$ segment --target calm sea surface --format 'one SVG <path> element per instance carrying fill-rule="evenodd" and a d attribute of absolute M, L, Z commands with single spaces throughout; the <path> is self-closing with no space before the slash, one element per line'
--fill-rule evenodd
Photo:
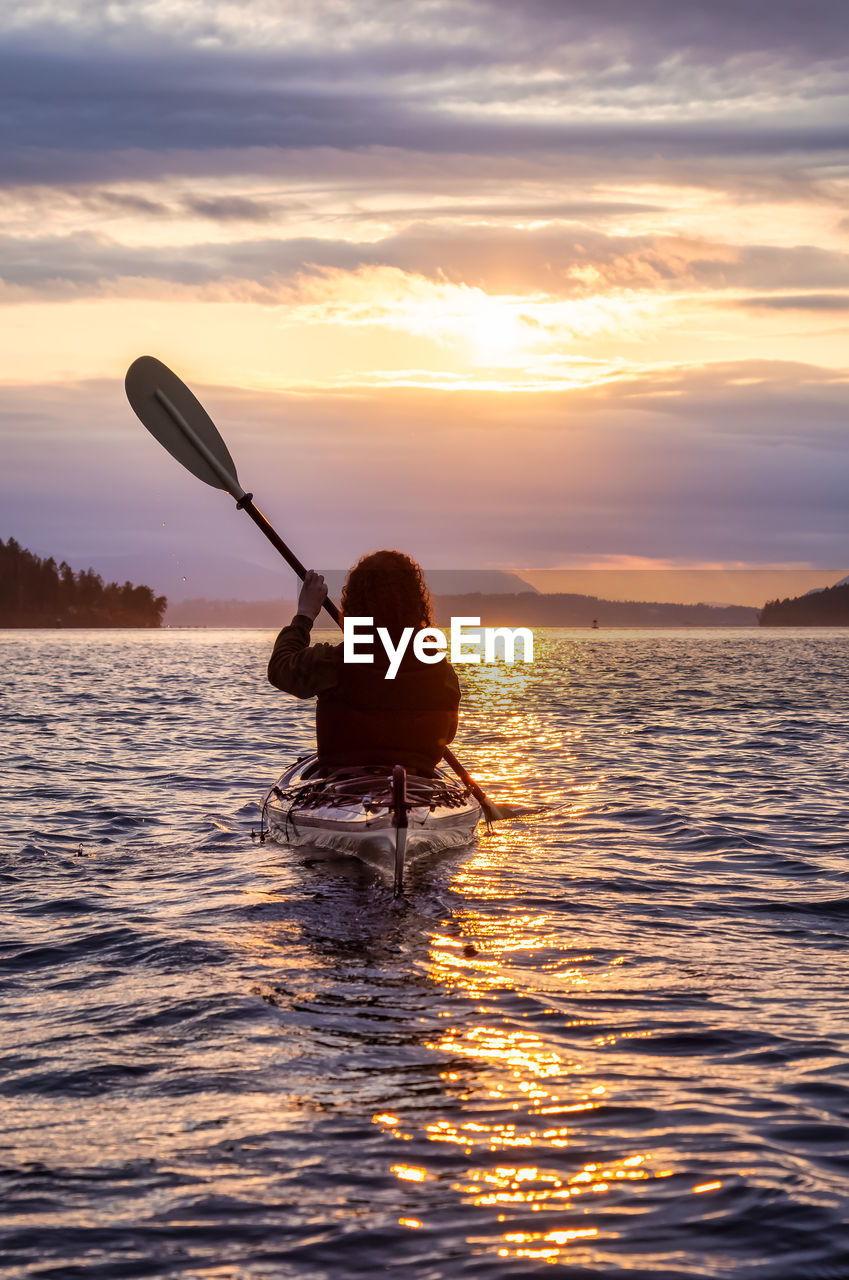
<path fill-rule="evenodd" d="M 413 1277 L 530 1277 L 567 1267 L 569 1277 L 750 1277 L 765 1280 L 849 1278 L 849 962 L 849 633 L 833 631 L 539 632 L 536 664 L 468 670 L 458 755 L 497 798 L 549 806 L 458 852 L 415 866 L 400 905 L 377 872 L 251 841 L 262 790 L 311 742 L 313 713 L 264 683 L 271 632 L 5 632 L 0 633 L 0 1001 L 0 1252 L 7 1277 L 180 1277 L 184 1280 L 360 1276 L 406 1268 Z"/>

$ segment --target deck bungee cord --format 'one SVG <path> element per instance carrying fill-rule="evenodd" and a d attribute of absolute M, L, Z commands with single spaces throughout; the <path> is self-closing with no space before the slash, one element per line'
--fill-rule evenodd
<path fill-rule="evenodd" d="M 469 789 L 441 768 L 432 776 L 409 773 L 401 766 L 360 766 L 319 774 L 317 756 L 305 756 L 290 766 L 266 794 L 262 806 L 259 839 L 263 842 L 267 832 L 292 847 L 304 846 L 393 867 L 396 895 L 402 890 L 405 861 L 426 853 L 461 847 L 471 841 L 482 815 L 481 807 Z"/>

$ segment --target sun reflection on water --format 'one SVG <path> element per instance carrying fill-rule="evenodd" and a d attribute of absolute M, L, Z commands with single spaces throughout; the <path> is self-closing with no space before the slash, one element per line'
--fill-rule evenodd
<path fill-rule="evenodd" d="M 516 828 L 497 826 L 453 872 L 451 887 L 460 905 L 425 931 L 426 950 L 415 963 L 428 988 L 444 995 L 423 1039 L 423 1047 L 446 1062 L 438 1076 L 445 1092 L 432 1100 L 420 1121 L 394 1100 L 371 1117 L 393 1148 L 385 1166 L 398 1187 L 398 1224 L 412 1231 L 428 1225 L 428 1205 L 448 1191 L 480 1214 L 468 1245 L 497 1259 L 539 1260 L 548 1263 L 601 1260 L 623 1212 L 636 1212 L 638 1196 L 653 1183 L 674 1177 L 667 1150 L 654 1151 L 612 1134 L 607 1118 L 622 1099 L 623 1042 L 651 1037 L 650 1029 L 618 1026 L 594 1014 L 593 999 L 618 983 L 629 958 L 582 929 L 580 912 L 563 917 L 546 888 L 545 909 L 534 909 L 527 882 L 514 876 L 517 837 L 533 879 L 546 864 L 545 816 Z M 605 777 L 580 773 L 580 736 L 560 714 L 518 715 L 519 693 L 534 676 L 518 665 L 472 671 L 470 708 L 482 741 L 498 746 L 484 780 L 487 790 L 510 803 L 547 804 L 558 822 L 558 846 L 570 843 L 569 817 L 588 810 Z M 578 848 L 575 866 L 559 864 L 554 870 L 565 893 L 572 879 L 580 881 Z M 706 1181 L 685 1190 L 700 1196 L 722 1185 Z M 608 1051 L 618 1047 L 616 1076 L 609 1069 Z M 533 776 L 526 747 L 533 741 Z M 528 1215 L 540 1215 L 538 1226 L 528 1224 Z"/>
<path fill-rule="evenodd" d="M 492 1228 L 469 1238 L 469 1244 L 498 1258 L 561 1263 L 579 1255 L 584 1261 L 618 1234 L 598 1209 L 613 1196 L 620 1207 L 623 1196 L 673 1174 L 651 1150 L 631 1148 L 613 1157 L 586 1158 L 593 1141 L 586 1127 L 587 1118 L 609 1104 L 615 1083 L 590 1072 L 587 1061 L 621 1038 L 650 1034 L 637 1029 L 611 1036 L 590 1018 L 568 1018 L 553 1007 L 534 1008 L 535 1026 L 517 1025 L 511 967 L 525 961 L 524 982 L 551 974 L 559 1002 L 572 991 L 602 986 L 626 959 L 620 954 L 603 961 L 577 937 L 565 941 L 550 913 L 523 909 L 499 876 L 498 837 L 481 845 L 472 859 L 456 872 L 455 882 L 470 889 L 463 899 L 481 904 L 476 911 L 468 908 L 431 934 L 427 976 L 449 995 L 477 1004 L 477 1017 L 456 1019 L 447 1011 L 439 1034 L 427 1043 L 449 1060 L 441 1074 L 450 1111 L 430 1116 L 411 1132 L 394 1112 L 376 1114 L 373 1120 L 397 1141 L 414 1143 L 418 1163 L 395 1162 L 391 1172 L 407 1185 L 446 1178 L 444 1161 L 427 1162 L 425 1142 L 461 1157 L 465 1164 L 453 1172 L 450 1187 L 462 1202 L 492 1215 Z M 524 1220 L 528 1213 L 544 1215 L 545 1222 L 532 1231 Z M 571 1032 L 587 1047 L 585 1053 L 567 1051 Z M 460 1116 L 455 1109 L 457 1096 L 465 1103 Z M 528 832 L 529 857 L 533 857 L 533 837 Z M 425 1217 L 414 1203 L 407 1208 Z"/>
<path fill-rule="evenodd" d="M 605 1208 L 672 1174 L 668 1156 L 639 1147 L 610 1152 L 610 1139 L 592 1118 L 613 1105 L 620 1086 L 613 1077 L 598 1076 L 599 1057 L 620 1040 L 652 1034 L 635 1027 L 612 1034 L 600 1019 L 567 1015 L 564 1001 L 578 994 L 582 1000 L 612 984 L 628 957 L 588 946 L 579 929 L 564 937 L 562 915 L 528 908 L 527 886 L 504 874 L 515 861 L 515 831 L 498 827 L 455 872 L 453 886 L 464 906 L 431 933 L 426 976 L 450 998 L 438 1032 L 426 1044 L 448 1060 L 441 1076 L 446 1088 L 445 1111 L 429 1114 L 419 1126 L 405 1124 L 393 1112 L 373 1117 L 397 1141 L 410 1143 L 417 1163 L 397 1162 L 392 1173 L 407 1185 L 451 1177 L 450 1188 L 462 1201 L 487 1215 L 468 1244 L 497 1258 L 562 1263 L 578 1256 L 584 1262 L 618 1234 Z M 551 701 L 545 714 L 523 710 L 537 703 L 522 696 L 536 676 L 531 666 L 474 667 L 465 674 L 467 712 L 475 738 L 488 748 L 485 786 L 508 803 L 545 805 L 563 827 L 573 814 L 586 812 L 606 778 L 580 770 L 581 734 Z M 521 830 L 523 857 L 535 868 L 544 864 L 543 832 L 530 820 Z M 569 661 L 559 671 L 565 694 L 570 678 Z M 453 1156 L 462 1162 L 447 1175 L 445 1160 Z M 427 1215 L 413 1202 L 404 1207 L 422 1219 Z M 526 1215 L 539 1214 L 543 1220 L 531 1230 Z M 571 839 L 568 827 L 557 830 L 560 844 Z M 463 1016 L 452 1014 L 453 1001 L 461 1001 Z M 427 1143 L 435 1147 L 433 1164 L 427 1158 Z M 544 641 L 537 658 L 547 661 Z M 565 887 L 572 871 L 562 871 Z"/>
<path fill-rule="evenodd" d="M 554 646 L 550 637 L 538 632 L 535 638 L 535 663 L 520 662 L 471 665 L 463 670 L 463 726 L 469 742 L 478 743 L 485 779 L 491 791 L 506 803 L 542 805 L 572 812 L 580 795 L 598 788 L 601 779 L 579 779 L 574 768 L 582 745 L 583 732 L 562 713 L 567 700 L 572 667 L 584 662 L 583 648 L 577 643 Z M 564 701 L 533 698 L 533 687 L 542 679 L 550 679 L 550 664 L 556 661 L 557 683 Z M 477 766 L 479 762 L 470 757 L 470 763 Z"/>

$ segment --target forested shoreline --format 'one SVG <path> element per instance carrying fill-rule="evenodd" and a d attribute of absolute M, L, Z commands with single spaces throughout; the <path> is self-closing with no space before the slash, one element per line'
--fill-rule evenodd
<path fill-rule="evenodd" d="M 74 572 L 64 560 L 58 564 L 52 557 L 44 559 L 21 547 L 13 537 L 6 542 L 0 539 L 0 627 L 160 627 L 167 604 L 166 596 L 157 596 L 147 585 L 105 583 L 100 575 L 91 569 Z"/>
<path fill-rule="evenodd" d="M 758 623 L 762 626 L 849 626 L 849 584 L 838 585 L 798 597 L 769 601 L 760 612 Z"/>

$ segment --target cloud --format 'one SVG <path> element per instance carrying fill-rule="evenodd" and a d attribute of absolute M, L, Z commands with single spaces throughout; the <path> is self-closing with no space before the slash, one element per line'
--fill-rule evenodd
<path fill-rule="evenodd" d="M 456 326 L 482 315 L 490 295 L 512 295 L 522 331 L 533 327 L 567 378 L 582 356 L 614 371 L 606 383 L 576 392 L 489 395 L 388 386 L 277 398 L 207 388 L 224 419 L 244 424 L 244 465 L 284 506 L 322 563 L 344 563 L 353 548 L 398 540 L 431 564 L 563 563 L 572 553 L 842 562 L 846 543 L 847 389 L 842 377 L 789 361 L 668 368 L 675 356 L 730 342 L 752 351 L 775 314 L 841 312 L 849 289 L 849 259 L 830 229 L 844 210 L 847 154 L 846 21 L 843 0 L 643 0 L 415 0 L 402 11 L 388 0 L 301 0 L 117 5 L 108 0 L 41 0 L 10 12 L 0 53 L 4 301 L 117 297 L 114 307 L 33 309 L 43 370 L 76 367 L 108 327 L 127 343 L 167 332 L 180 359 L 215 362 L 234 345 L 230 313 L 195 307 L 186 343 L 170 308 L 145 310 L 121 299 L 288 302 L 306 324 L 327 325 L 337 369 L 374 369 L 370 335 L 355 325 L 383 324 L 395 301 L 432 325 L 420 342 L 381 335 L 387 383 L 419 358 L 426 367 L 408 381 L 461 379 L 440 341 L 440 305 Z M 218 498 L 181 475 L 130 422 L 117 382 L 57 390 L 0 388 L 9 427 L 0 488 L 17 536 L 56 551 L 113 545 L 118 527 L 129 551 L 162 537 L 212 555 L 245 522 L 233 514 L 225 536 Z M 608 295 L 651 302 L 642 332 L 612 305 L 603 341 L 579 350 L 561 341 L 567 308 Z M 282 317 L 238 311 L 256 380 L 279 376 Z M 475 314 L 455 305 L 462 288 L 481 292 Z M 327 515 L 317 516 L 312 478 L 321 475 Z M 527 299 L 554 299 L 551 312 L 517 310 Z M 282 419 L 299 438 L 297 457 L 283 445 Z M 622 368 L 662 360 L 666 364 L 626 378 Z M 14 339 L 23 313 L 4 315 Z M 433 513 L 449 511 L 452 532 Z"/>
<path fill-rule="evenodd" d="M 674 0 L 643 0 L 638 6 L 627 0 L 571 0 L 567 6 L 556 0 L 524 0 L 520 10 L 508 0 L 486 0 L 484 7 L 501 23 L 506 41 L 522 40 L 522 49 L 544 50 L 546 38 L 554 47 L 571 40 L 585 43 L 588 33 L 599 43 L 606 37 L 618 49 L 629 48 L 633 60 L 656 62 L 675 54 L 709 65 L 746 54 L 779 55 L 791 62 L 838 59 L 845 48 L 845 9 L 840 0 L 813 0 L 802 7 L 794 0 L 698 0 L 683 5 Z"/>
<path fill-rule="evenodd" d="M 101 235 L 84 232 L 71 236 L 22 237 L 10 236 L 0 237 L 0 278 L 8 286 L 22 290 L 21 298 L 39 296 L 76 298 L 101 293 L 117 281 L 128 296 L 145 280 L 199 288 L 225 281 L 246 281 L 256 286 L 252 294 L 257 300 L 279 301 L 279 290 L 272 286 L 295 278 L 317 260 L 323 268 L 354 269 L 371 256 L 366 246 L 361 248 L 340 242 L 305 239 L 226 242 L 139 248 L 121 244 Z"/>
<path fill-rule="evenodd" d="M 217 197 L 186 197 L 183 202 L 183 210 L 214 221 L 269 221 L 275 217 L 277 211 L 273 206 L 242 196 L 219 196 Z"/>
<path fill-rule="evenodd" d="M 146 218 L 158 218 L 167 216 L 170 211 L 168 206 L 161 201 L 137 194 L 122 192 L 103 191 L 98 193 L 86 193 L 81 200 L 90 210 L 96 209 L 101 212 L 140 215 Z"/>
<path fill-rule="evenodd" d="M 558 298 L 584 298 L 619 290 L 671 293 L 679 291 L 777 290 L 777 298 L 771 302 L 748 298 L 734 305 L 791 307 L 787 289 L 836 288 L 849 285 L 849 254 L 807 246 L 738 246 L 672 236 L 610 235 L 590 228 L 556 225 L 527 229 L 475 225 L 444 228 L 421 223 L 374 242 L 312 237 L 270 238 L 145 247 L 128 246 L 94 233 L 38 237 L 0 236 L 0 277 L 8 287 L 25 291 L 18 296 L 83 296 L 117 288 L 130 297 L 142 282 L 157 281 L 201 290 L 221 284 L 255 300 L 278 303 L 303 276 L 386 267 L 433 281 L 473 287 L 494 294 L 542 294 Z M 237 217 L 242 201 L 207 201 L 220 218 Z M 807 294 L 803 309 L 835 309 L 828 294 Z"/>
<path fill-rule="evenodd" d="M 108 0 L 45 0 L 14 12 L 7 24 L 11 32 L 31 38 L 51 28 L 84 43 L 145 45 L 175 43 L 204 50 L 226 46 L 294 53 L 309 66 L 329 60 L 338 68 L 354 57 L 373 70 L 413 73 L 425 66 L 512 64 L 544 54 L 550 64 L 578 49 L 582 61 L 593 48 L 595 68 L 629 51 L 631 62 L 666 60 L 673 51 L 709 64 L 745 53 L 781 55 L 793 61 L 834 60 L 843 46 L 845 10 L 839 0 L 811 0 L 801 9 L 797 0 L 695 0 L 684 6 L 677 0 L 645 0 L 638 6 L 623 0 L 526 0 L 520 7 L 507 0 L 410 0 L 400 24 L 394 0 L 291 0 L 283 10 L 275 0 L 249 0 L 237 8 L 212 0 L 201 8 L 187 0 L 171 0 L 167 7 L 152 5 L 116 6 Z"/>
<path fill-rule="evenodd" d="M 587 391 L 530 397 L 397 391 L 346 396 L 249 394 L 224 387 L 194 387 L 227 437 L 243 480 L 302 556 L 324 563 L 345 564 L 361 550 L 386 543 L 407 548 L 434 567 L 562 564 L 590 553 L 715 562 L 844 562 L 849 519 L 845 496 L 849 479 L 849 381 L 812 366 L 747 362 L 656 374 Z M 160 450 L 131 416 L 118 382 L 0 390 L 0 404 L 11 427 L 0 490 L 9 534 L 56 554 L 93 555 L 99 550 L 182 552 L 213 559 L 218 549 L 250 554 L 252 531 L 227 499 L 195 481 Z M 470 459 L 474 460 L 475 485 L 468 485 Z M 448 524 L 433 513 L 451 512 Z M 295 454 L 285 442 L 299 440 Z"/>
<path fill-rule="evenodd" d="M 849 294 L 821 293 L 819 294 L 783 294 L 752 296 L 734 300 L 733 305 L 740 308 L 757 310 L 761 309 L 818 312 L 849 312 Z"/>
<path fill-rule="evenodd" d="M 839 5 L 817 0 L 802 13 L 794 3 L 680 4 L 675 0 L 642 4 L 537 1 L 519 6 L 499 0 L 408 5 L 403 24 L 390 3 L 300 6 L 297 13 L 255 0 L 237 9 L 219 4 L 115 8 L 109 5 L 37 6 L 14 21 L 0 52 L 5 111 L 5 182 L 97 180 L 140 172 L 173 172 L 181 153 L 211 173 L 244 170 L 251 153 L 274 153 L 280 170 L 292 153 L 321 149 L 355 153 L 378 149 L 437 156 L 574 158 L 586 165 L 640 165 L 647 171 L 674 160 L 698 173 L 700 160 L 788 162 L 807 168 L 846 148 L 844 22 Z"/>
<path fill-rule="evenodd" d="M 746 443 L 746 447 L 772 451 L 787 445 L 806 454 L 836 454 L 849 458 L 849 437 L 846 414 L 849 403 L 849 373 L 797 362 L 769 360 L 750 360 L 652 371 L 634 378 L 625 378 L 587 392 L 588 399 L 627 405 L 631 411 L 645 412 L 678 422 L 680 433 L 687 438 L 727 438 Z M 734 486 L 736 477 L 728 476 L 728 482 Z"/>

